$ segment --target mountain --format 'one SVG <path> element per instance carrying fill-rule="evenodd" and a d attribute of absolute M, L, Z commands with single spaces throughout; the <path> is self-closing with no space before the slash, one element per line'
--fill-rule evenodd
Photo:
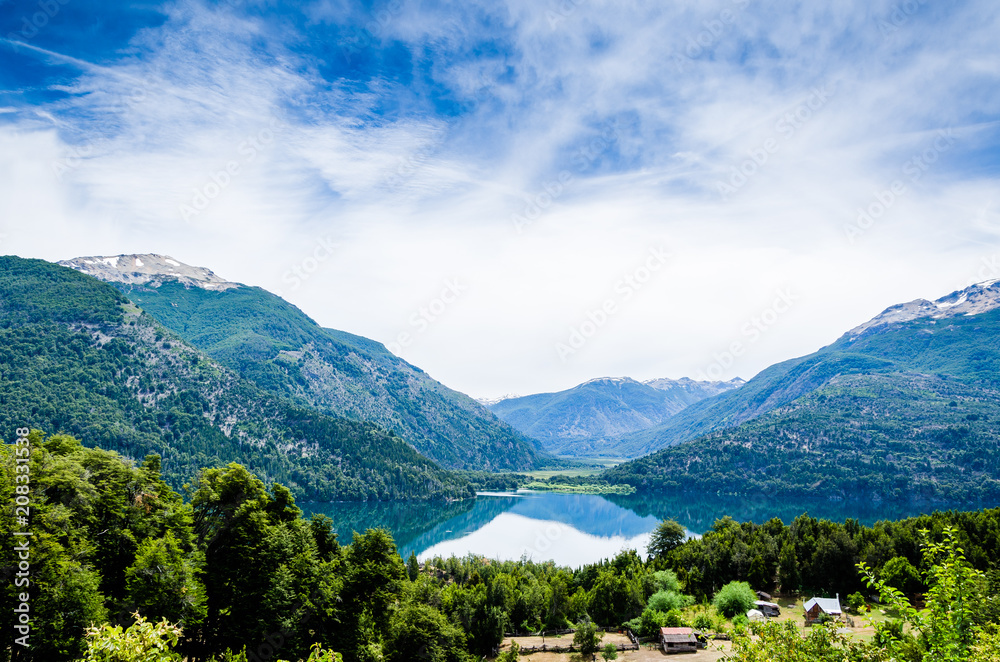
<path fill-rule="evenodd" d="M 176 487 L 192 480 L 199 469 L 234 462 L 245 464 L 267 482 L 278 481 L 290 487 L 297 496 L 315 500 L 418 499 L 467 498 L 473 494 L 465 478 L 444 470 L 415 451 L 400 438 L 376 426 L 321 414 L 270 394 L 183 341 L 113 287 L 94 278 L 48 262 L 0 256 L 0 437 L 11 440 L 18 426 L 71 434 L 90 446 L 99 446 L 138 461 L 151 452 L 161 455 L 163 477 Z"/>
<path fill-rule="evenodd" d="M 676 491 L 697 483 L 699 489 L 732 493 L 756 492 L 849 498 L 859 496 L 892 499 L 911 497 L 946 501 L 1000 498 L 1000 437 L 995 430 L 1000 414 L 1000 281 L 988 281 L 933 301 L 920 300 L 894 306 L 813 354 L 770 366 L 740 389 L 701 401 L 661 426 L 624 439 L 633 449 L 654 449 L 697 439 L 611 469 L 606 477 L 648 490 Z"/>
<path fill-rule="evenodd" d="M 187 266 L 169 257 L 148 254 L 77 258 L 59 263 L 110 283 L 181 338 L 272 395 L 286 397 L 301 406 L 358 421 L 368 421 L 399 435 L 419 452 L 449 468 L 499 470 L 525 470 L 550 462 L 534 443 L 471 398 L 442 385 L 420 369 L 393 355 L 381 343 L 345 332 L 323 328 L 293 305 L 262 289 L 224 281 L 209 270 Z"/>
<path fill-rule="evenodd" d="M 737 378 L 729 382 L 699 382 L 686 378 L 678 380 L 657 379 L 642 383 L 628 377 L 594 379 L 565 391 L 502 399 L 489 407 L 492 411 L 523 433 L 540 441 L 544 449 L 555 454 L 584 457 L 614 454 L 608 451 L 622 435 L 650 428 L 667 420 L 695 402 L 737 388 L 745 382 Z"/>

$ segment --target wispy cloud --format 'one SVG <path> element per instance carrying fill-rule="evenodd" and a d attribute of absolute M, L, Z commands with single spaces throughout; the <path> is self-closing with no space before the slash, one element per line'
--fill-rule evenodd
<path fill-rule="evenodd" d="M 4 251 L 58 259 L 80 254 L 156 250 L 283 293 L 324 323 L 391 343 L 405 318 L 450 278 L 459 277 L 470 287 L 406 357 L 455 387 L 479 394 L 559 389 L 604 373 L 644 377 L 693 375 L 784 287 L 792 286 L 801 299 L 724 374 L 748 377 L 769 363 L 815 348 L 898 300 L 936 296 L 994 254 L 1000 220 L 996 202 L 1000 108 L 998 17 L 987 1 L 790 3 L 777 7 L 752 0 L 652 3 L 585 0 L 580 2 L 352 3 L 325 0 L 299 5 L 181 1 L 150 9 L 117 8 L 96 28 L 85 20 L 87 1 L 75 0 L 29 37 L 20 26 L 34 5 L 15 1 L 0 25 L 0 69 L 6 91 L 0 97 L 0 227 Z M 648 247 L 663 245 L 674 255 L 669 267 L 566 363 L 551 350 Z M 851 242 L 844 228 L 898 179 L 907 189 L 861 237 Z M 339 249 L 293 292 L 281 278 L 321 241 L 335 241 Z M 955 138 L 915 180 L 905 170 L 944 130 Z M 541 199 L 545 210 L 520 234 L 510 219 Z M 556 196 L 546 185 L 561 180 Z"/>

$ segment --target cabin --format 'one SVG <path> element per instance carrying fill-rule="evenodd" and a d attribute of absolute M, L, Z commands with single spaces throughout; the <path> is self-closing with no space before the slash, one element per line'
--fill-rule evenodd
<path fill-rule="evenodd" d="M 660 629 L 660 642 L 662 649 L 665 654 L 670 654 L 688 652 L 697 652 L 698 646 L 698 640 L 694 633 L 692 628 L 686 627 L 664 627 Z"/>
<path fill-rule="evenodd" d="M 755 608 L 768 618 L 772 618 L 780 616 L 780 608 L 778 604 L 772 602 L 761 600 L 755 601 Z"/>
<path fill-rule="evenodd" d="M 837 619 L 843 616 L 838 594 L 837 598 L 812 598 L 804 604 L 805 616 L 806 621 L 804 625 L 809 626 L 818 622 L 824 613 L 831 618 Z"/>

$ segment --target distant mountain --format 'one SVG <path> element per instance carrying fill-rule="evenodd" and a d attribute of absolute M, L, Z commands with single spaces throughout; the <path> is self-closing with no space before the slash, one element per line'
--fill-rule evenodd
<path fill-rule="evenodd" d="M 287 397 L 302 406 L 359 421 L 370 421 L 399 435 L 421 453 L 449 468 L 500 470 L 526 470 L 548 462 L 535 443 L 505 423 L 473 399 L 440 384 L 418 368 L 390 353 L 381 343 L 341 331 L 323 328 L 293 305 L 262 289 L 225 281 L 207 269 L 187 266 L 167 256 L 147 254 L 77 258 L 59 263 L 111 283 L 178 336 L 273 395 Z"/>
<path fill-rule="evenodd" d="M 0 256 L 0 438 L 11 440 L 17 427 L 72 434 L 89 446 L 98 446 L 140 461 L 150 452 L 162 455 L 162 476 L 177 488 L 193 480 L 198 469 L 234 462 L 245 464 L 266 482 L 283 482 L 299 497 L 318 500 L 449 499 L 473 496 L 466 479 L 444 470 L 392 434 L 372 424 L 325 415 L 266 392 L 183 341 L 108 284 L 68 268 L 42 261 Z"/>
<path fill-rule="evenodd" d="M 652 451 L 696 439 L 609 470 L 608 478 L 649 490 L 674 491 L 696 484 L 699 490 L 804 494 L 833 497 L 920 498 L 943 500 L 1000 499 L 1000 436 L 995 430 L 1000 418 L 1000 282 L 990 280 L 931 302 L 922 300 L 894 306 L 815 353 L 771 366 L 738 390 L 701 401 L 660 426 L 622 439 L 622 446 L 633 452 Z"/>
<path fill-rule="evenodd" d="M 614 456 L 617 439 L 623 435 L 656 426 L 691 405 L 705 398 L 732 390 L 742 385 L 744 380 L 737 379 L 727 382 L 699 382 L 686 378 L 678 380 L 657 379 L 642 383 L 628 377 L 595 379 L 565 391 L 502 399 L 489 407 L 492 411 L 523 433 L 540 441 L 546 451 L 565 456 Z"/>

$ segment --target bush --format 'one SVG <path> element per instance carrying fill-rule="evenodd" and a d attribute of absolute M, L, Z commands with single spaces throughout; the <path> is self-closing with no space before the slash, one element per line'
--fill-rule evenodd
<path fill-rule="evenodd" d="M 645 575 L 643 579 L 644 588 L 648 597 L 660 591 L 667 591 L 680 592 L 680 584 L 676 574 L 670 570 L 664 570 Z"/>
<path fill-rule="evenodd" d="M 689 606 L 693 603 L 693 599 L 689 596 L 684 596 L 676 592 L 661 590 L 651 596 L 647 604 L 648 608 L 664 612 L 682 609 Z"/>
<path fill-rule="evenodd" d="M 667 612 L 664 621 L 664 627 L 681 627 L 685 625 L 680 611 L 674 609 Z"/>
<path fill-rule="evenodd" d="M 745 613 L 743 614 L 738 614 L 732 619 L 734 630 L 744 630 L 748 628 L 750 623 L 748 618 Z"/>
<path fill-rule="evenodd" d="M 153 624 L 137 613 L 135 613 L 136 622 L 124 631 L 121 626 L 113 626 L 106 624 L 99 626 L 91 626 L 86 629 L 87 646 L 84 662 L 181 662 L 181 656 L 170 648 L 176 646 L 182 630 L 165 620 Z"/>
<path fill-rule="evenodd" d="M 757 598 L 756 594 L 746 582 L 738 582 L 734 581 L 722 587 L 715 597 L 713 603 L 720 613 L 731 619 L 738 615 L 745 615 L 748 610 L 754 608 Z"/>
<path fill-rule="evenodd" d="M 647 608 L 638 619 L 640 623 L 637 631 L 641 637 L 651 637 L 656 635 L 661 627 L 665 627 L 666 618 L 667 614 L 650 608 Z"/>
<path fill-rule="evenodd" d="M 847 611 L 856 614 L 860 614 L 867 611 L 867 604 L 864 596 L 861 593 L 857 592 L 848 596 L 847 597 L 845 602 Z"/>
<path fill-rule="evenodd" d="M 700 613 L 694 618 L 693 627 L 698 630 L 707 631 L 714 629 L 714 623 L 712 617 L 706 613 Z"/>

